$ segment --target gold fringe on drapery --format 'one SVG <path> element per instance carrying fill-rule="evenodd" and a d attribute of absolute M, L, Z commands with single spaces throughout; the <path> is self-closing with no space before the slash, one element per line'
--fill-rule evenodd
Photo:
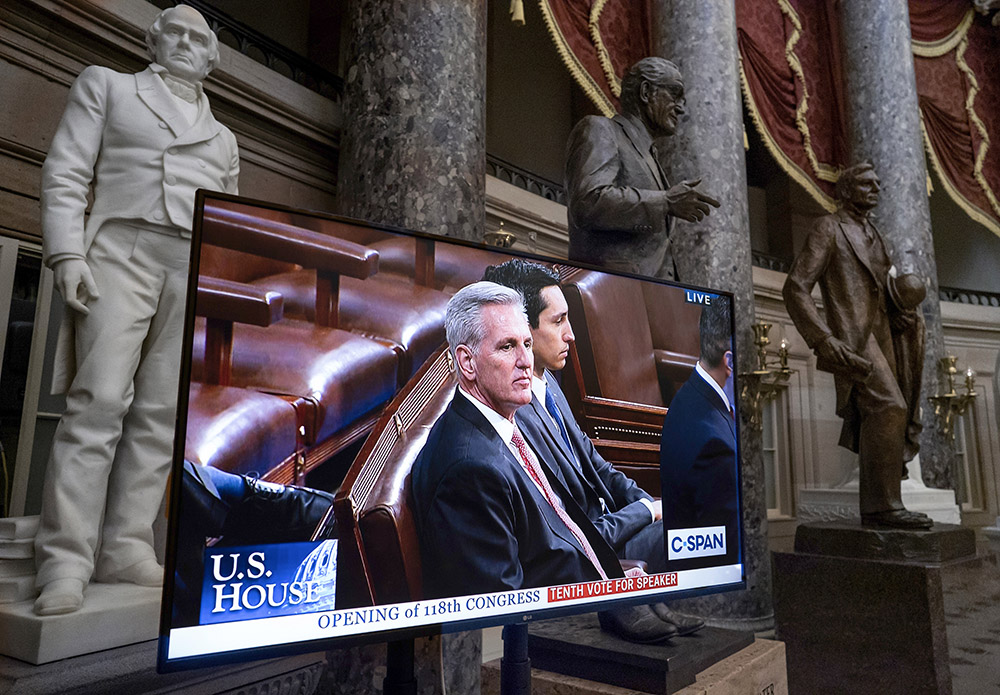
<path fill-rule="evenodd" d="M 939 58 L 954 50 L 957 67 L 966 78 L 967 87 L 965 109 L 971 123 L 981 138 L 973 166 L 973 175 L 987 199 L 994 214 L 1000 218 L 1000 202 L 985 177 L 983 170 L 985 159 L 991 144 L 988 131 L 975 109 L 975 100 L 980 89 L 978 78 L 963 58 L 968 46 L 968 31 L 974 20 L 974 11 L 970 9 L 953 32 L 941 39 L 933 42 L 912 41 L 912 51 L 916 56 L 928 58 Z M 985 226 L 1000 237 L 1000 221 L 967 200 L 948 178 L 933 148 L 921 112 L 921 126 L 925 147 L 932 164 L 948 195 L 974 220 Z"/>
<path fill-rule="evenodd" d="M 574 79 L 604 116 L 611 117 L 617 113 L 614 106 L 594 79 L 580 63 L 573 53 L 568 42 L 557 25 L 548 0 L 538 0 L 549 33 L 555 44 L 560 57 Z"/>

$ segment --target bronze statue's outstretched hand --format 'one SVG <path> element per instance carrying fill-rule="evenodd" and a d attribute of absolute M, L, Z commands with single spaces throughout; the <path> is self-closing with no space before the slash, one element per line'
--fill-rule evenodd
<path fill-rule="evenodd" d="M 99 298 L 99 292 L 91 271 L 86 261 L 78 258 L 67 258 L 56 263 L 53 268 L 55 286 L 69 307 L 85 315 L 89 314 L 89 310 L 86 305 L 89 301 Z"/>
<path fill-rule="evenodd" d="M 709 215 L 712 207 L 719 208 L 720 202 L 708 195 L 695 189 L 701 182 L 701 178 L 693 180 L 686 180 L 670 188 L 667 192 L 667 197 L 669 205 L 669 214 L 689 222 L 697 222 Z"/>

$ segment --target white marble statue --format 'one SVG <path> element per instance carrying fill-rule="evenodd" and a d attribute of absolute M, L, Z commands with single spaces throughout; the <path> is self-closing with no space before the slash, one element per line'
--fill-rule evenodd
<path fill-rule="evenodd" d="M 237 192 L 238 146 L 232 133 L 214 119 L 201 83 L 218 61 L 218 42 L 201 13 L 184 4 L 161 12 L 145 34 L 152 63 L 144 72 L 125 75 L 97 65 L 86 68 L 72 86 L 66 108 L 44 164 L 41 196 L 44 262 L 53 269 L 56 287 L 67 304 L 67 316 L 61 329 L 53 391 L 67 391 L 66 408 L 56 432 L 47 469 L 39 530 L 36 537 L 37 587 L 41 590 L 33 608 L 40 616 L 72 612 L 82 606 L 84 586 L 91 580 L 159 586 L 163 571 L 154 554 L 152 524 L 160 507 L 171 460 L 195 189 Z M 85 224 L 84 214 L 90 189 L 95 203 Z"/>

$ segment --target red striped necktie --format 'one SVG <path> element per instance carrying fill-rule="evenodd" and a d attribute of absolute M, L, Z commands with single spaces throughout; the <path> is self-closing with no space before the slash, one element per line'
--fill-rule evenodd
<path fill-rule="evenodd" d="M 607 579 L 607 575 L 600 563 L 592 546 L 587 539 L 583 531 L 572 519 L 562 506 L 557 503 L 555 493 L 548 481 L 535 455 L 527 445 L 520 432 L 515 425 L 511 442 L 520 454 L 528 473 L 539 486 L 548 502 L 560 519 L 567 527 L 576 539 L 602 579 Z"/>

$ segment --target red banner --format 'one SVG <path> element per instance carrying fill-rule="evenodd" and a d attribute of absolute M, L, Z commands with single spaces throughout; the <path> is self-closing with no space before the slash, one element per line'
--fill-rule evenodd
<path fill-rule="evenodd" d="M 540 6 L 548 28 L 563 61 L 576 81 L 605 116 L 612 116 L 617 112 L 621 78 L 627 68 L 642 58 L 651 55 L 650 19 L 648 2 L 644 0 L 540 0 Z"/>
<path fill-rule="evenodd" d="M 762 139 L 780 166 L 827 209 L 833 210 L 833 183 L 849 158 L 844 101 L 841 85 L 840 34 L 834 0 L 735 0 L 742 85 L 746 106 Z M 923 131 L 929 157 L 948 194 L 974 219 L 1000 235 L 1000 74 L 996 63 L 1000 50 L 1000 30 L 974 11 L 968 0 L 909 0 L 912 42 Z M 600 110 L 610 116 L 617 110 L 621 76 L 628 66 L 651 52 L 649 3 L 624 0 L 539 0 L 548 28 L 569 71 Z"/>
<path fill-rule="evenodd" d="M 925 140 L 932 164 L 949 195 L 974 219 L 1000 235 L 1000 149 L 1000 76 L 997 59 L 1000 54 L 1000 29 L 991 25 L 989 19 L 976 14 L 968 2 L 961 0 L 910 0 L 910 15 L 917 88 Z"/>

